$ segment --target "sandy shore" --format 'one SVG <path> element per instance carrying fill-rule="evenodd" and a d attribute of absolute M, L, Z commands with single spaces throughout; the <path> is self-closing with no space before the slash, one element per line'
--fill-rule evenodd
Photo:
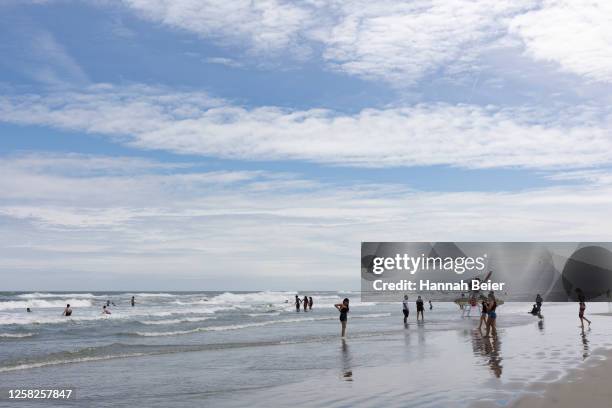
<path fill-rule="evenodd" d="M 573 408 L 582 406 L 595 407 L 610 407 L 612 399 L 612 389 L 610 382 L 612 375 L 612 351 L 605 351 L 591 357 L 584 368 L 572 372 L 566 377 L 558 382 L 546 385 L 542 395 L 530 395 L 522 398 L 511 407 L 518 408 L 547 408 L 551 407 L 564 408 Z"/>

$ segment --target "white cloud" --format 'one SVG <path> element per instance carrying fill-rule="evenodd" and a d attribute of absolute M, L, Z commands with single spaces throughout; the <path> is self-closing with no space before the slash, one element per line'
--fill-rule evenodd
<path fill-rule="evenodd" d="M 144 149 L 156 149 L 224 158 L 259 160 L 290 159 L 332 164 L 373 167 L 447 165 L 468 168 L 514 167 L 543 169 L 560 168 L 578 168 L 609 164 L 612 147 L 612 114 L 607 108 L 588 106 L 557 108 L 546 111 L 537 107 L 508 107 L 437 104 L 424 104 L 384 109 L 366 109 L 354 114 L 344 114 L 323 109 L 291 110 L 274 107 L 245 108 L 195 92 L 174 92 L 163 89 L 139 86 L 120 88 L 109 86 L 96 86 L 85 91 L 0 97 L 0 121 L 22 124 L 34 124 L 107 135 Z"/>
<path fill-rule="evenodd" d="M 504 2 L 492 0 L 465 1 L 460 0 L 419 0 L 407 2 L 385 1 L 374 2 L 369 1 L 343 2 L 340 21 L 331 30 L 331 35 L 321 39 L 326 45 L 324 58 L 342 71 L 367 78 L 388 80 L 400 85 L 412 84 L 427 74 L 435 74 L 438 70 L 447 68 L 457 72 L 463 70 L 474 71 L 479 63 L 477 59 L 482 51 L 504 35 L 504 19 L 525 7 L 526 1 Z"/>
<path fill-rule="evenodd" d="M 544 0 L 539 8 L 514 17 L 510 24 L 510 32 L 518 36 L 524 43 L 527 54 L 537 60 L 552 62 L 558 64 L 562 70 L 586 77 L 592 80 L 612 83 L 612 2 L 605 0 Z"/>
<path fill-rule="evenodd" d="M 235 60 L 230 58 L 220 57 L 210 57 L 205 59 L 205 62 L 212 64 L 216 64 L 223 65 L 234 68 L 238 68 L 243 66 L 243 64 L 238 61 Z"/>
<path fill-rule="evenodd" d="M 251 53 L 268 56 L 287 51 L 300 58 L 316 55 L 314 49 L 329 67 L 362 78 L 387 81 L 395 86 L 409 86 L 429 75 L 449 75 L 455 77 L 459 74 L 479 72 L 492 62 L 482 57 L 493 49 L 503 49 L 516 56 L 524 48 L 526 54 L 538 61 L 550 61 L 559 65 L 562 70 L 594 80 L 608 82 L 612 80 L 610 47 L 612 31 L 612 3 L 606 0 L 583 1 L 579 0 L 440 0 L 380 1 L 358 0 L 349 1 L 317 0 L 294 2 L 281 0 L 237 1 L 202 0 L 180 0 L 151 2 L 144 0 L 123 0 L 123 4 L 143 18 L 175 28 L 185 30 L 226 45 L 242 47 Z"/>
<path fill-rule="evenodd" d="M 118 276 L 125 283 L 135 282 L 144 274 L 151 278 L 171 275 L 172 281 L 205 276 L 222 289 L 253 276 L 259 278 L 258 288 L 275 287 L 291 288 L 300 283 L 299 276 L 307 277 L 312 287 L 330 288 L 330 281 L 345 282 L 358 278 L 354 265 L 359 256 L 360 240 L 605 240 L 605 232 L 611 228 L 612 184 L 605 183 L 546 188 L 513 192 L 420 192 L 398 185 L 361 183 L 347 186 L 319 183 L 289 175 L 263 172 L 225 172 L 221 174 L 191 170 L 184 174 L 159 173 L 155 162 L 121 158 L 68 155 L 28 155 L 3 158 L 0 191 L 7 192 L 0 203 L 0 215 L 5 233 L 0 238 L 0 271 L 25 270 L 30 278 L 43 275 L 49 270 L 79 270 L 91 285 L 96 281 L 98 271 L 105 277 Z M 68 168 L 84 168 L 90 165 L 104 168 L 108 174 L 76 174 Z M 262 181 L 270 183 L 264 191 L 256 186 Z M 50 157 L 59 165 L 54 169 Z"/>
<path fill-rule="evenodd" d="M 225 43 L 235 44 L 243 42 L 252 50 L 258 52 L 274 52 L 292 47 L 299 47 L 297 41 L 305 21 L 312 18 L 308 9 L 284 0 L 261 0 L 257 1 L 245 0 L 226 1 L 222 0 L 165 0 L 153 2 L 145 0 L 123 0 L 124 4 L 135 11 L 144 18 L 176 28 L 190 31 L 207 38 L 213 38 Z"/>
<path fill-rule="evenodd" d="M 454 72 L 475 67 L 477 55 L 504 34 L 504 18 L 525 8 L 529 1 L 503 2 L 492 0 L 420 0 L 399 2 L 387 0 L 376 2 L 361 0 L 348 2 L 335 0 L 294 2 L 278 0 L 249 1 L 187 0 L 153 2 L 137 0 L 123 0 L 124 4 L 144 18 L 176 28 L 180 28 L 223 43 L 242 46 L 257 54 L 277 54 L 283 50 L 302 58 L 322 47 L 322 58 L 334 69 L 369 79 L 381 79 L 402 86 L 409 85 L 425 75 L 449 65 Z"/>

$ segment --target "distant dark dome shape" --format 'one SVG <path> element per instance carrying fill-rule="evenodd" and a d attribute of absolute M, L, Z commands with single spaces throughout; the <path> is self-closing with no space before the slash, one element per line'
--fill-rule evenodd
<path fill-rule="evenodd" d="M 612 252 L 604 248 L 597 246 L 587 246 L 575 251 L 568 259 L 565 265 L 562 273 L 564 289 L 569 298 L 576 301 L 578 297 L 577 288 L 584 296 L 585 300 L 592 300 L 606 294 L 612 287 Z"/>

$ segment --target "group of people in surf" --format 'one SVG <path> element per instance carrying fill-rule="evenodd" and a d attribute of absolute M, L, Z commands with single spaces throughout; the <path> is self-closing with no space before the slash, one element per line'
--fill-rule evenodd
<path fill-rule="evenodd" d="M 304 312 L 305 312 L 309 310 L 312 310 L 313 302 L 313 301 L 312 297 L 306 296 L 302 299 L 297 295 L 295 295 L 295 303 L 296 311 L 299 312 L 302 305 L 303 307 Z"/>
<path fill-rule="evenodd" d="M 112 302 L 108 299 L 104 305 L 103 305 L 101 313 L 104 315 L 108 315 L 112 314 L 111 310 L 110 309 L 110 305 L 115 306 L 117 305 L 113 302 Z M 73 311 L 70 304 L 67 304 L 63 311 L 62 315 L 68 317 L 72 315 Z M 133 308 L 136 305 L 135 298 L 133 295 L 130 300 L 130 304 Z M 31 312 L 30 308 L 28 308 L 27 312 Z"/>
<path fill-rule="evenodd" d="M 578 316 L 581 324 L 581 328 L 584 329 L 584 322 L 586 321 L 590 327 L 591 321 L 585 317 L 586 303 L 586 297 L 583 292 L 580 288 L 576 288 L 575 291 L 577 300 L 579 304 L 579 311 Z M 543 317 L 541 311 L 543 300 L 542 296 L 539 294 L 537 294 L 535 302 L 532 307 L 532 309 L 529 313 L 542 319 Z"/>
<path fill-rule="evenodd" d="M 416 309 L 417 313 L 416 317 L 418 323 L 419 320 L 419 316 L 421 321 L 424 321 L 424 301 L 421 296 L 418 296 L 416 302 Z M 404 323 L 406 324 L 408 319 L 410 310 L 409 309 L 409 302 L 408 295 L 405 295 L 402 304 L 402 309 L 404 317 Z M 433 305 L 430 299 L 429 302 L 429 310 L 433 310 Z"/>

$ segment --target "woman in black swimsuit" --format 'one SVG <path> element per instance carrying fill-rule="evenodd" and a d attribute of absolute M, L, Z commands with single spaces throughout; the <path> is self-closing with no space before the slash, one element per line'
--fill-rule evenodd
<path fill-rule="evenodd" d="M 586 307 L 586 298 L 584 294 L 580 288 L 577 288 L 576 291 L 579 303 L 579 317 L 581 324 L 582 329 L 584 329 L 584 323 L 585 319 L 588 323 L 590 327 L 591 321 L 584 316 L 585 311 Z"/>
<path fill-rule="evenodd" d="M 588 322 L 589 326 L 591 325 L 591 321 L 584 316 L 585 308 L 586 310 L 586 305 L 584 301 L 582 299 L 579 304 L 579 318 L 581 322 L 581 326 L 583 330 L 584 328 L 584 322 L 585 320 Z"/>
<path fill-rule="evenodd" d="M 349 299 L 345 298 L 342 303 L 336 304 L 334 305 L 340 313 L 341 331 L 341 337 L 345 339 L 347 320 L 347 315 L 349 311 Z"/>
<path fill-rule="evenodd" d="M 487 304 L 486 300 L 483 300 L 481 304 L 481 315 L 480 319 L 479 328 L 477 329 L 481 330 L 483 322 L 484 323 L 486 328 L 487 323 L 487 317 L 488 313 Z"/>

